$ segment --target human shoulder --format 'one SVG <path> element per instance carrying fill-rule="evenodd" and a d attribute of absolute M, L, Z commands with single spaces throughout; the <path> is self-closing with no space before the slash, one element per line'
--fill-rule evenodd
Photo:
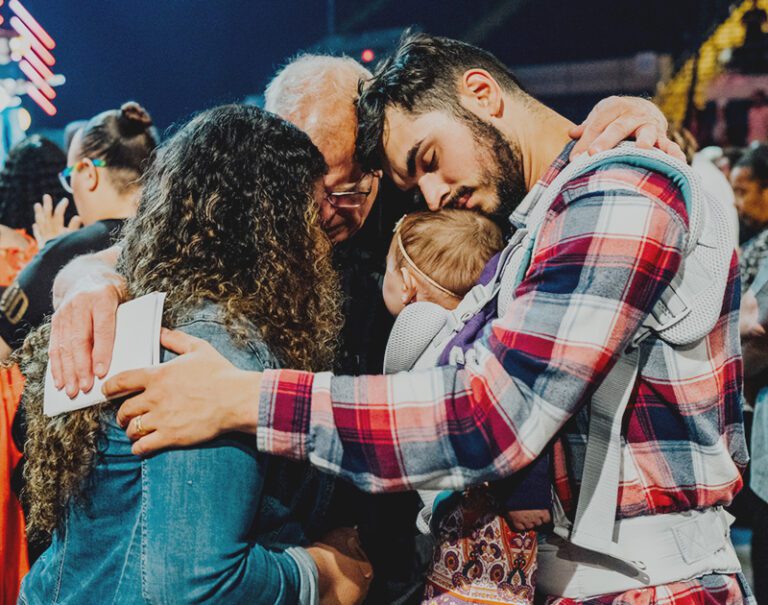
<path fill-rule="evenodd" d="M 644 200 L 651 204 L 658 204 L 686 229 L 688 224 L 688 211 L 686 205 L 686 195 L 690 195 L 690 183 L 698 178 L 689 166 L 668 158 L 663 162 L 635 153 L 630 149 L 626 153 L 601 161 L 597 161 L 572 177 L 562 186 L 559 201 L 564 207 L 581 200 L 589 200 L 593 203 L 612 205 L 620 205 L 630 200 L 636 203 Z"/>
<path fill-rule="evenodd" d="M 259 330 L 252 322 L 245 318 L 240 321 L 238 326 L 243 337 L 236 338 L 224 320 L 223 308 L 219 304 L 209 301 L 203 301 L 184 314 L 179 322 L 173 328 L 206 341 L 210 344 L 239 369 L 255 371 L 278 367 L 279 363 L 263 339 Z M 163 361 L 170 361 L 175 355 L 168 351 L 163 352 Z"/>
<path fill-rule="evenodd" d="M 56 258 L 65 257 L 72 257 L 105 249 L 114 244 L 118 239 L 125 219 L 109 219 L 96 222 L 71 233 L 60 236 L 48 242 L 39 253 L 41 257 L 51 256 Z"/>

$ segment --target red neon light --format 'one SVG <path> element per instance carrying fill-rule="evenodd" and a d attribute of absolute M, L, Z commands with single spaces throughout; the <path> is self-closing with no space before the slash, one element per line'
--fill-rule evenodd
<path fill-rule="evenodd" d="M 46 81 L 52 78 L 54 74 L 40 59 L 34 52 L 30 50 L 23 55 L 41 76 Z"/>
<path fill-rule="evenodd" d="M 23 23 L 19 18 L 14 16 L 10 20 L 10 24 L 12 28 L 29 42 L 32 48 L 47 65 L 52 66 L 55 64 L 55 59 L 51 53 L 47 50 L 27 27 Z"/>
<path fill-rule="evenodd" d="M 24 74 L 30 79 L 43 94 L 51 100 L 55 98 L 56 94 L 55 90 L 44 80 L 40 76 L 28 62 L 24 59 L 19 63 L 19 67 Z"/>
<path fill-rule="evenodd" d="M 54 105 L 44 96 L 40 92 L 32 83 L 27 83 L 27 93 L 41 108 L 44 112 L 50 116 L 56 115 L 57 111 Z"/>
<path fill-rule="evenodd" d="M 370 49 L 366 49 L 362 51 L 361 57 L 363 62 L 368 63 L 374 60 L 375 56 L 374 50 Z"/>
<path fill-rule="evenodd" d="M 18 0 L 10 0 L 8 7 L 27 25 L 47 49 L 51 50 L 55 48 L 55 42 L 46 31 L 23 6 Z"/>

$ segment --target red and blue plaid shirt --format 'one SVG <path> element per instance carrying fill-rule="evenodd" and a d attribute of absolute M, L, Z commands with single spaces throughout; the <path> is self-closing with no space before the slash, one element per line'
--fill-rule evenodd
<path fill-rule="evenodd" d="M 584 461 L 588 414 L 585 406 L 680 267 L 687 233 L 687 215 L 681 191 L 664 175 L 617 161 L 571 180 L 556 197 L 537 236 L 532 261 L 505 314 L 488 326 L 475 348 L 475 360 L 463 368 L 448 367 L 384 376 L 340 377 L 289 370 L 265 371 L 259 404 L 258 449 L 293 458 L 308 458 L 317 466 L 372 491 L 404 490 L 424 486 L 457 490 L 478 482 L 505 477 L 529 464 L 557 436 L 554 459 L 556 490 L 568 511 L 574 508 Z M 737 260 L 734 255 L 720 319 L 706 339 L 682 353 L 652 335 L 640 344 L 640 373 L 625 417 L 622 444 L 623 465 L 617 508 L 618 518 L 703 508 L 729 503 L 742 486 L 741 472 L 747 460 L 742 421 L 742 370 L 738 329 L 739 291 Z M 741 603 L 738 577 L 714 577 L 655 590 L 637 597 L 647 603 Z M 567 163 L 568 145 L 536 187 L 543 191 Z M 598 602 L 636 602 L 635 598 L 612 596 Z M 511 217 L 520 227 L 530 204 Z"/>

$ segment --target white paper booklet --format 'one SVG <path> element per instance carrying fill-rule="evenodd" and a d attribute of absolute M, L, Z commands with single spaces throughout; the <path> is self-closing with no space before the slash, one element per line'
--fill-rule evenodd
<path fill-rule="evenodd" d="M 54 384 L 49 361 L 46 376 L 44 403 L 44 413 L 48 416 L 53 416 L 105 402 L 107 399 L 100 390 L 102 386 L 110 377 L 124 371 L 158 365 L 160 361 L 160 334 L 165 293 L 151 293 L 120 305 L 117 311 L 115 340 L 110 368 L 104 379 L 95 379 L 93 388 L 87 393 L 81 393 L 73 399 L 68 398 L 65 390 L 58 391 Z"/>

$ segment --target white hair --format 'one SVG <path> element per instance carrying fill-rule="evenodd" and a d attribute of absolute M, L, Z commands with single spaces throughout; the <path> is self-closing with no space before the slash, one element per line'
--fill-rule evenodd
<path fill-rule="evenodd" d="M 265 109 L 291 122 L 308 133 L 313 140 L 318 136 L 330 136 L 343 120 L 348 122 L 350 113 L 354 111 L 354 102 L 357 98 L 359 81 L 371 78 L 371 73 L 352 58 L 305 54 L 297 57 L 280 70 L 268 85 L 265 92 Z"/>

